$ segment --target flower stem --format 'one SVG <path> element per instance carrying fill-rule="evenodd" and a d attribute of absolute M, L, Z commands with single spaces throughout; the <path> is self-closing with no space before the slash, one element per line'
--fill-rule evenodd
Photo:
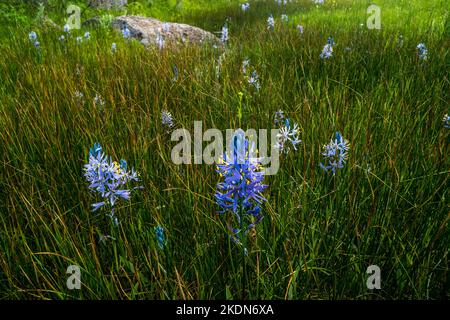
<path fill-rule="evenodd" d="M 247 293 L 246 287 L 247 281 L 247 275 L 246 254 L 246 247 L 247 243 L 246 239 L 246 235 L 244 227 L 244 219 L 242 206 L 241 205 L 239 211 L 240 217 L 240 230 L 241 234 L 242 252 L 242 273 L 243 271 L 242 278 L 242 300 L 246 299 Z"/>

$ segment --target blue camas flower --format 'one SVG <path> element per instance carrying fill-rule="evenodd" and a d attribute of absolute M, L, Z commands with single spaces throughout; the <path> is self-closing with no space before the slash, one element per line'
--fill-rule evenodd
<path fill-rule="evenodd" d="M 76 90 L 73 96 L 75 101 L 78 105 L 80 105 L 84 104 L 84 94 L 81 92 L 77 90 L 77 92 Z"/>
<path fill-rule="evenodd" d="M 96 106 L 101 110 L 102 110 L 105 104 L 105 102 L 102 97 L 98 94 L 96 94 L 93 100 L 94 107 L 95 106 Z"/>
<path fill-rule="evenodd" d="M 246 138 L 243 129 L 237 129 L 232 138 L 230 147 L 231 151 L 224 154 L 223 158 L 217 166 L 217 171 L 224 180 L 217 184 L 217 191 L 215 195 L 216 202 L 220 208 L 219 213 L 222 214 L 229 212 L 233 214 L 238 226 L 235 228 L 229 224 L 228 228 L 232 231 L 231 239 L 235 242 L 240 243 L 241 236 L 245 236 L 247 232 L 263 219 L 260 206 L 262 202 L 267 200 L 262 195 L 263 190 L 268 186 L 262 183 L 264 178 L 264 173 L 262 169 L 260 159 L 256 157 L 255 147 Z"/>
<path fill-rule="evenodd" d="M 178 82 L 179 75 L 179 71 L 177 66 L 175 65 L 174 64 L 172 68 L 174 76 L 172 79 L 172 81 L 176 82 L 177 80 Z"/>
<path fill-rule="evenodd" d="M 291 128 L 289 119 L 285 119 L 284 124 L 279 130 L 279 132 L 277 135 L 277 141 L 274 147 L 281 152 L 289 153 L 290 149 L 289 144 L 296 150 L 297 150 L 296 146 L 302 142 L 299 138 L 299 131 L 297 123 L 294 123 L 293 127 Z"/>
<path fill-rule="evenodd" d="M 332 57 L 333 49 L 333 47 L 335 43 L 333 38 L 331 37 L 330 36 L 327 40 L 327 44 L 324 47 L 320 56 L 321 59 L 328 59 Z"/>
<path fill-rule="evenodd" d="M 122 30 L 122 34 L 123 38 L 127 39 L 131 37 L 131 33 L 127 26 L 125 26 Z"/>
<path fill-rule="evenodd" d="M 284 111 L 280 110 L 276 111 L 274 115 L 274 124 L 277 126 L 281 125 L 285 122 L 285 118 Z"/>
<path fill-rule="evenodd" d="M 89 156 L 97 157 L 102 151 L 102 148 L 100 144 L 98 143 L 94 143 L 93 147 L 91 147 L 89 152 Z"/>
<path fill-rule="evenodd" d="M 225 25 L 222 27 L 221 34 L 221 41 L 222 43 L 226 43 L 228 41 L 229 35 L 229 31 L 227 25 Z"/>
<path fill-rule="evenodd" d="M 267 29 L 270 30 L 274 30 L 275 25 L 275 21 L 272 14 L 268 17 L 267 22 Z"/>
<path fill-rule="evenodd" d="M 242 5 L 241 3 L 241 8 L 243 12 L 245 12 L 249 9 L 250 5 L 249 3 L 243 3 Z"/>
<path fill-rule="evenodd" d="M 89 189 L 94 192 L 100 194 L 103 199 L 104 200 L 93 204 L 92 205 L 93 212 L 107 205 L 111 210 L 111 214 L 109 215 L 117 226 L 117 219 L 114 214 L 114 210 L 116 203 L 119 199 L 128 200 L 130 199 L 131 191 L 142 188 L 140 187 L 135 187 L 131 189 L 125 187 L 131 182 L 138 182 L 139 180 L 137 173 L 134 169 L 127 171 L 127 165 L 125 160 L 121 160 L 119 165 L 116 161 L 112 161 L 112 158 L 104 154 L 101 146 L 99 143 L 95 143 L 89 150 L 89 161 L 84 167 L 84 176 L 89 183 Z"/>
<path fill-rule="evenodd" d="M 422 60 L 427 60 L 428 58 L 428 51 L 424 43 L 419 43 L 416 48 L 417 48 L 418 52 L 419 59 Z"/>
<path fill-rule="evenodd" d="M 450 129 L 450 117 L 447 113 L 446 115 L 444 115 L 443 119 L 444 127 Z"/>
<path fill-rule="evenodd" d="M 33 42 L 37 40 L 37 36 L 36 32 L 32 31 L 29 33 L 29 39 L 32 43 Z"/>
<path fill-rule="evenodd" d="M 324 47 L 320 55 L 320 58 L 323 59 L 328 59 L 332 57 L 333 50 L 333 46 L 331 44 L 327 43 Z"/>
<path fill-rule="evenodd" d="M 28 36 L 29 36 L 30 43 L 31 41 L 35 47 L 38 48 L 40 46 L 40 42 L 38 41 L 37 40 L 37 36 L 36 32 L 32 31 L 31 31 Z"/>
<path fill-rule="evenodd" d="M 164 249 L 166 242 L 165 233 L 164 235 L 164 230 L 159 224 L 155 229 L 156 238 L 158 245 L 161 250 Z"/>
<path fill-rule="evenodd" d="M 261 87 L 260 86 L 259 81 L 259 77 L 255 69 L 248 78 L 248 83 L 255 88 L 256 91 L 259 91 Z"/>
<path fill-rule="evenodd" d="M 120 169 L 126 171 L 127 169 L 127 162 L 123 159 L 122 159 L 119 161 Z"/>
<path fill-rule="evenodd" d="M 337 169 L 343 168 L 346 160 L 348 158 L 349 142 L 343 138 L 340 132 L 336 132 L 334 141 L 332 138 L 329 144 L 324 146 L 324 151 L 322 154 L 325 158 L 325 164 L 320 163 L 320 167 L 326 171 L 331 170 L 335 174 Z"/>
<path fill-rule="evenodd" d="M 171 113 L 166 110 L 164 110 L 161 112 L 161 116 L 162 124 L 170 128 L 174 127 L 173 126 L 173 118 L 171 114 Z"/>
<path fill-rule="evenodd" d="M 327 40 L 327 44 L 331 45 L 329 46 L 334 46 L 335 42 L 333 38 L 331 37 L 330 36 Z"/>

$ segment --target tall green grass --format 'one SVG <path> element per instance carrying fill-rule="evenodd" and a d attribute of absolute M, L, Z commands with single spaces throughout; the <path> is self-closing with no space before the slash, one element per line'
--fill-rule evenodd
<path fill-rule="evenodd" d="M 0 43 L 0 298 L 5 299 L 232 299 L 443 299 L 449 296 L 448 258 L 449 230 L 449 130 L 442 127 L 442 116 L 450 111 L 448 12 L 445 1 L 378 1 L 382 11 L 382 30 L 369 30 L 359 25 L 366 22 L 368 1 L 331 1 L 319 8 L 304 0 L 286 7 L 291 22 L 282 25 L 278 6 L 271 0 L 252 2 L 250 12 L 242 13 L 236 2 L 200 7 L 187 2 L 180 10 L 168 9 L 159 17 L 193 24 L 217 33 L 228 17 L 231 39 L 227 45 L 219 80 L 216 76 L 217 59 L 223 51 L 209 47 L 186 47 L 175 50 L 146 49 L 136 42 L 123 40 L 115 31 L 96 29 L 88 43 L 76 44 L 74 37 L 87 30 L 73 31 L 73 38 L 64 44 L 57 40 L 62 31 L 34 26 L 42 46 L 39 51 L 28 42 L 28 29 L 13 25 L 4 27 Z M 202 121 L 203 128 L 273 128 L 272 114 L 280 108 L 301 127 L 301 149 L 282 158 L 279 174 L 266 177 L 268 202 L 262 207 L 265 217 L 250 238 L 245 289 L 242 293 L 242 259 L 240 250 L 228 241 L 224 219 L 217 215 L 214 194 L 219 177 L 213 165 L 173 165 L 169 155 L 174 144 L 159 118 L 163 108 L 173 113 L 177 128 L 193 129 L 193 121 Z M 140 172 L 144 188 L 116 210 L 120 225 L 115 228 L 102 212 L 91 212 L 90 204 L 98 200 L 89 192 L 82 170 L 92 143 L 100 141 L 106 153 L 125 159 Z M 321 149 L 338 130 L 351 142 L 350 157 L 346 167 L 333 177 L 320 169 Z M 248 87 L 239 69 L 244 58 L 249 57 L 262 82 L 258 94 Z M 67 290 L 65 271 L 69 265 L 80 265 L 82 290 Z M 373 263 L 381 267 L 382 290 L 368 290 L 366 268 Z M 337 42 L 331 61 L 320 61 L 319 55 L 329 35 Z M 153 228 L 159 224 L 165 228 L 168 244 L 164 252 L 158 248 Z M 418 61 L 415 46 L 423 41 L 429 49 L 429 61 Z M 276 19 L 275 32 L 266 31 L 266 18 L 272 12 Z M 92 104 L 96 93 L 106 101 L 102 111 Z M 74 97 L 75 90 L 84 93 L 86 102 L 80 105 Z M 244 95 L 242 120 L 237 117 L 241 91 Z M 172 81 L 174 64 L 181 72 L 177 82 Z M 100 235 L 112 235 L 116 240 L 99 242 Z M 298 22 L 306 29 L 302 36 L 294 27 Z M 117 42 L 118 52 L 111 54 L 111 42 Z M 401 47 L 397 41 L 401 34 L 405 40 Z"/>

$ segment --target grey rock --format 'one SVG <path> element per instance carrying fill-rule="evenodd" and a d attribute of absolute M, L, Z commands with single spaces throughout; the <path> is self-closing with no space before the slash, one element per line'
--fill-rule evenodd
<path fill-rule="evenodd" d="M 112 25 L 114 28 L 120 31 L 127 27 L 130 32 L 130 37 L 135 39 L 147 46 L 151 44 L 155 44 L 158 36 L 162 37 L 164 40 L 165 46 L 176 45 L 181 43 L 190 44 L 200 44 L 209 43 L 213 45 L 221 45 L 220 41 L 216 36 L 209 32 L 197 27 L 185 24 L 163 22 L 157 19 L 139 16 L 122 16 L 114 18 Z"/>
<path fill-rule="evenodd" d="M 148 38 L 144 38 L 139 42 L 145 46 L 149 46 L 150 44 L 149 40 Z"/>

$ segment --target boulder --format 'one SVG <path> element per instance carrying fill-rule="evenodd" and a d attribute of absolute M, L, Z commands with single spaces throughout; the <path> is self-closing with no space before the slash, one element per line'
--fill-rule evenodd
<path fill-rule="evenodd" d="M 135 39 L 146 45 L 157 44 L 157 39 L 162 37 L 165 45 L 184 43 L 189 44 L 200 44 L 209 43 L 213 45 L 220 45 L 220 40 L 213 34 L 200 28 L 185 24 L 163 22 L 157 19 L 139 16 L 121 16 L 115 18 L 112 24 L 114 28 L 120 31 L 127 27 L 130 32 L 130 37 Z"/>

